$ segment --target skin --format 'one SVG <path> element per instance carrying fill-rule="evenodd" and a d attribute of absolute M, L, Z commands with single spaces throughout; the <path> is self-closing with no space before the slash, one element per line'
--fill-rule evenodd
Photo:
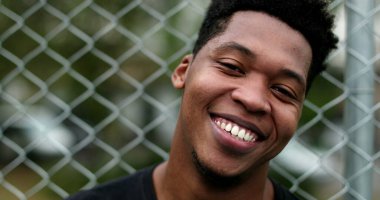
<path fill-rule="evenodd" d="M 172 80 L 174 87 L 183 90 L 183 97 L 169 160 L 156 168 L 153 175 L 154 184 L 158 199 L 274 199 L 273 186 L 267 177 L 270 160 L 282 151 L 294 134 L 302 111 L 302 105 L 305 97 L 306 79 L 312 57 L 310 45 L 301 34 L 281 21 L 264 13 L 251 11 L 242 11 L 234 14 L 225 31 L 209 41 L 199 52 L 196 56 L 190 55 L 185 56 L 172 75 Z M 216 125 L 216 120 L 227 120 L 251 131 L 256 135 L 260 135 L 256 142 L 248 142 L 237 139 Z M 192 153 L 197 154 L 197 160 L 201 165 L 219 177 L 233 180 L 231 184 L 222 186 L 209 181 L 198 169 Z"/>

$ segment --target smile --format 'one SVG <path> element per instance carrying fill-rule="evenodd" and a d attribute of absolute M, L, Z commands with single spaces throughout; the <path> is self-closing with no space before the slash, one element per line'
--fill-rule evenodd
<path fill-rule="evenodd" d="M 258 138 L 258 136 L 253 133 L 249 130 L 225 119 L 219 118 L 217 118 L 213 120 L 217 126 L 222 129 L 227 133 L 239 140 L 247 142 L 255 142 Z"/>

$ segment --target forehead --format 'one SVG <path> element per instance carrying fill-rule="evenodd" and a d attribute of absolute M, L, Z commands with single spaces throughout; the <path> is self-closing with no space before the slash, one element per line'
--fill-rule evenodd
<path fill-rule="evenodd" d="M 307 47 L 310 48 L 309 44 L 302 34 L 288 25 L 284 22 L 277 18 L 269 15 L 263 12 L 253 11 L 241 11 L 234 13 L 230 20 L 225 31 L 221 35 L 228 35 L 236 38 L 234 39 L 247 39 L 255 37 L 265 39 L 270 39 L 270 41 L 279 42 L 283 39 L 289 40 L 289 43 L 281 43 L 284 48 L 288 48 L 291 47 L 296 48 L 303 49 Z"/>

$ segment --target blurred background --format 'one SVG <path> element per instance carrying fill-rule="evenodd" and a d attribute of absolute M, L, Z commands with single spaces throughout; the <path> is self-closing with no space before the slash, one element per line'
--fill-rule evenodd
<path fill-rule="evenodd" d="M 180 92 L 173 89 L 170 82 L 170 75 L 182 56 L 190 52 L 209 0 L 74 0 L 70 1 L 52 0 L 0 0 L 0 200 L 20 199 L 49 200 L 61 199 L 78 191 L 115 178 L 133 173 L 138 170 L 167 159 L 180 101 Z M 286 186 L 302 199 L 380 199 L 380 119 L 379 88 L 380 2 L 372 0 L 349 1 L 335 0 L 328 9 L 336 15 L 335 33 L 340 37 L 338 49 L 331 54 L 325 63 L 330 67 L 315 82 L 305 103 L 303 114 L 296 136 L 285 150 L 271 164 L 271 176 Z"/>

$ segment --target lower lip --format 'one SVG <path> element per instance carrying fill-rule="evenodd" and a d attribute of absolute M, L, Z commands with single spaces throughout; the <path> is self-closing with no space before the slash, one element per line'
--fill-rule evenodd
<path fill-rule="evenodd" d="M 240 140 L 236 138 L 224 130 L 217 126 L 213 120 L 210 121 L 212 121 L 212 125 L 214 130 L 213 133 L 216 139 L 220 145 L 227 150 L 234 153 L 241 154 L 245 154 L 250 152 L 256 147 L 257 143 L 258 142 L 248 142 Z"/>

